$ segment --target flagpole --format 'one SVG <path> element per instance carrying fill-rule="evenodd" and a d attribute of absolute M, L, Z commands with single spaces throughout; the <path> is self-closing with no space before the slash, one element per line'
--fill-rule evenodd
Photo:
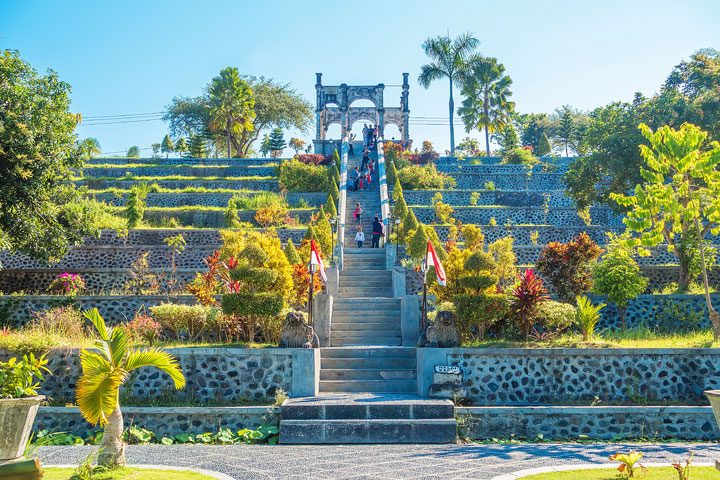
<path fill-rule="evenodd" d="M 308 324 L 311 325 L 313 324 L 313 304 L 314 282 L 314 271 L 315 269 L 312 263 L 309 268 L 310 274 L 309 296 L 308 307 Z"/>
<path fill-rule="evenodd" d="M 427 326 L 427 273 L 428 269 L 427 260 L 427 253 L 422 265 L 423 275 L 423 282 L 422 305 L 422 310 L 420 322 L 420 335 L 423 335 Z"/>

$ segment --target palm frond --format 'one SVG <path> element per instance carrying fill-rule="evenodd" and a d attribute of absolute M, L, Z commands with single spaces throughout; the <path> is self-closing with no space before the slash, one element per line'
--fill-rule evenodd
<path fill-rule="evenodd" d="M 122 366 L 122 362 L 127 352 L 128 338 L 127 334 L 122 327 L 116 327 L 111 330 L 110 339 L 107 343 L 109 348 L 109 352 L 113 362 L 114 366 L 120 367 Z"/>
<path fill-rule="evenodd" d="M 185 378 L 175 357 L 160 349 L 154 348 L 139 350 L 132 350 L 128 353 L 125 365 L 125 369 L 129 372 L 142 367 L 155 367 L 166 373 L 173 381 L 176 389 L 180 389 L 184 387 L 186 383 Z"/>
<path fill-rule="evenodd" d="M 473 52 L 480 44 L 479 40 L 473 36 L 471 32 L 465 32 L 454 39 L 453 44 L 453 50 L 457 56 L 465 57 L 469 54 Z"/>
<path fill-rule="evenodd" d="M 435 64 L 426 64 L 421 67 L 421 72 L 418 78 L 419 84 L 425 88 L 428 88 L 433 81 L 449 76 L 447 71 L 442 70 L 442 68 Z"/>
<path fill-rule="evenodd" d="M 98 332 L 100 338 L 105 341 L 108 341 L 109 339 L 108 331 L 105 322 L 103 318 L 100 314 L 97 308 L 92 308 L 94 309 L 84 311 L 83 314 L 94 326 Z"/>
<path fill-rule="evenodd" d="M 76 393 L 77 404 L 83 417 L 94 426 L 107 424 L 108 418 L 117 406 L 118 402 L 118 392 L 120 387 L 126 379 L 127 374 L 124 370 L 114 368 L 98 353 L 85 350 L 80 353 L 83 372 L 77 384 Z"/>

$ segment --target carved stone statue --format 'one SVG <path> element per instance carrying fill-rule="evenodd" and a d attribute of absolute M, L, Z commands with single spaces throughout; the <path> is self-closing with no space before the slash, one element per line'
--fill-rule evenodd
<path fill-rule="evenodd" d="M 437 314 L 436 321 L 429 325 L 421 338 L 418 347 L 449 348 L 460 346 L 461 340 L 460 333 L 456 326 L 453 313 L 448 311 L 442 311 Z"/>
<path fill-rule="evenodd" d="M 319 344 L 318 336 L 315 333 L 313 327 L 307 324 L 301 312 L 293 311 L 288 313 L 284 321 L 280 335 L 280 347 L 289 348 L 318 348 Z"/>

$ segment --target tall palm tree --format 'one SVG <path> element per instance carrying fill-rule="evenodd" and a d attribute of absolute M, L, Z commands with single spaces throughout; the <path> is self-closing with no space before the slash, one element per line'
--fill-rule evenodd
<path fill-rule="evenodd" d="M 510 88 L 512 81 L 509 76 L 505 75 L 505 67 L 494 58 L 480 58 L 473 64 L 471 73 L 466 77 L 463 85 L 462 92 L 464 99 L 458 113 L 463 120 L 467 133 L 474 129 L 483 129 L 485 134 L 486 148 L 487 155 L 490 156 L 489 134 L 501 130 L 510 123 L 515 104 L 508 99 L 512 94 Z"/>
<path fill-rule="evenodd" d="M 225 133 L 227 144 L 227 156 L 231 158 L 231 143 L 237 137 L 248 131 L 252 131 L 254 126 L 253 121 L 255 117 L 255 101 L 252 89 L 248 83 L 240 78 L 237 68 L 227 67 L 221 71 L 219 76 L 213 78 L 208 88 L 210 104 L 210 128 L 216 131 Z M 236 149 L 239 153 L 239 145 L 235 144 Z"/>
<path fill-rule="evenodd" d="M 480 42 L 469 33 L 464 33 L 453 40 L 448 36 L 441 36 L 427 39 L 421 47 L 433 62 L 422 66 L 418 81 L 421 86 L 428 88 L 433 81 L 443 78 L 448 78 L 450 87 L 449 106 L 450 138 L 451 154 L 454 154 L 455 148 L 453 119 L 454 111 L 453 89 L 454 83 L 463 83 L 464 78 L 469 71 L 472 63 L 479 59 L 479 54 L 475 52 Z"/>
<path fill-rule="evenodd" d="M 96 308 L 84 312 L 84 316 L 93 324 L 99 336 L 95 349 L 83 349 L 80 354 L 82 373 L 77 385 L 76 394 L 77 403 L 84 418 L 94 426 L 99 425 L 104 427 L 102 449 L 98 457 L 98 463 L 107 466 L 120 466 L 125 464 L 125 447 L 122 437 L 124 426 L 119 400 L 120 387 L 128 380 L 130 371 L 145 367 L 155 367 L 166 373 L 174 383 L 175 388 L 179 389 L 185 387 L 185 379 L 175 358 L 168 353 L 158 348 L 141 349 L 128 349 L 128 335 L 122 327 L 107 328 L 103 318 Z"/>

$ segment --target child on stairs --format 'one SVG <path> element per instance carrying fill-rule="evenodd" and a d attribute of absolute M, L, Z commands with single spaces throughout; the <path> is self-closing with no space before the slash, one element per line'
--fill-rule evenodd
<path fill-rule="evenodd" d="M 357 232 L 355 238 L 358 248 L 362 248 L 363 243 L 365 239 L 363 231 L 361 226 L 357 226 Z"/>

